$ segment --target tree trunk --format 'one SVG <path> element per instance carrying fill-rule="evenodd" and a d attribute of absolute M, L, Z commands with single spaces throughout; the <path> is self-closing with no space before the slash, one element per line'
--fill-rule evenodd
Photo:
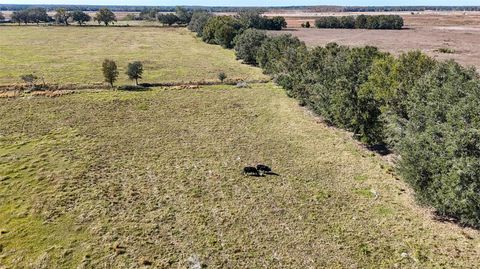
<path fill-rule="evenodd" d="M 135 78 L 135 83 L 137 87 L 138 85 L 138 78 Z"/>

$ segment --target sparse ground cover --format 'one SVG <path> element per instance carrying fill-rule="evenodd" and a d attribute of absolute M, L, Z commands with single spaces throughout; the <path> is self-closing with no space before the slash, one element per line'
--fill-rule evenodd
<path fill-rule="evenodd" d="M 105 58 L 110 58 L 117 62 L 120 74 L 118 83 L 122 84 L 131 83 L 125 74 L 127 63 L 134 61 L 143 61 L 145 72 L 142 82 L 158 83 L 165 82 L 183 82 L 212 81 L 217 80 L 217 74 L 222 71 L 226 73 L 228 78 L 234 80 L 257 80 L 266 78 L 260 70 L 239 64 L 235 59 L 233 51 L 225 50 L 220 47 L 206 44 L 197 39 L 193 38 L 193 34 L 182 28 L 138 27 L 68 27 L 6 26 L 0 28 L 0 84 L 8 84 L 21 83 L 20 75 L 34 73 L 39 77 L 44 77 L 46 83 L 65 84 L 71 83 L 82 84 L 102 83 L 103 79 L 101 69 L 102 63 Z"/>
<path fill-rule="evenodd" d="M 25 267 L 38 268 L 100 268 L 139 267 L 150 264 L 155 267 L 176 267 L 198 262 L 210 268 L 306 267 L 383 268 L 477 268 L 479 257 L 480 234 L 476 231 L 433 220 L 427 211 L 416 206 L 406 185 L 389 172 L 391 168 L 380 158 L 364 150 L 345 132 L 326 127 L 285 95 L 283 90 L 271 84 L 255 84 L 245 90 L 229 86 L 210 86 L 192 90 L 155 89 L 143 92 L 87 92 L 55 98 L 37 97 L 0 100 L 0 216 L 0 265 L 9 268 Z M 270 164 L 279 176 L 243 177 L 241 167 L 256 163 Z"/>

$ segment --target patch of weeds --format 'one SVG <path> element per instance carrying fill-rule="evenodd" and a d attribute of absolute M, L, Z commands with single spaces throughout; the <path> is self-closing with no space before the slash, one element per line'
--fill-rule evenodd
<path fill-rule="evenodd" d="M 457 52 L 453 49 L 449 48 L 440 48 L 436 50 L 436 52 L 448 54 L 452 54 Z"/>
<path fill-rule="evenodd" d="M 380 206 L 376 208 L 376 211 L 378 215 L 383 216 L 390 216 L 394 214 L 396 212 L 393 209 L 385 206 Z"/>
<path fill-rule="evenodd" d="M 355 193 L 365 198 L 373 198 L 375 197 L 374 193 L 372 193 L 371 189 L 367 188 L 362 188 L 360 189 L 355 189 L 354 192 Z"/>
<path fill-rule="evenodd" d="M 370 256 L 372 253 L 372 251 L 368 244 L 364 243 L 363 243 L 359 245 L 358 250 L 361 255 L 366 256 Z"/>
<path fill-rule="evenodd" d="M 355 175 L 354 178 L 355 181 L 363 182 L 367 180 L 367 176 L 365 175 Z"/>

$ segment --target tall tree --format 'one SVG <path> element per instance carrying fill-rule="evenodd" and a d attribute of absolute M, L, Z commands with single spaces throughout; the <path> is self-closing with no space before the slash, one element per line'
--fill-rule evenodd
<path fill-rule="evenodd" d="M 65 9 L 63 8 L 61 8 L 56 10 L 56 14 L 54 16 L 55 22 L 58 24 L 63 24 L 68 26 L 69 25 L 68 21 L 72 14 Z"/>
<path fill-rule="evenodd" d="M 130 80 L 135 80 L 135 84 L 138 85 L 138 79 L 140 79 L 142 78 L 143 70 L 143 65 L 140 61 L 136 61 L 128 64 L 126 75 L 127 74 Z"/>
<path fill-rule="evenodd" d="M 86 13 L 80 10 L 79 10 L 72 12 L 72 20 L 76 22 L 80 25 L 82 25 L 91 20 L 91 16 Z"/>
<path fill-rule="evenodd" d="M 99 23 L 99 24 L 103 22 L 106 25 L 104 26 L 108 26 L 111 23 L 113 23 L 117 21 L 115 14 L 110 10 L 107 8 L 101 8 L 96 14 L 95 19 L 93 19 Z"/>
<path fill-rule="evenodd" d="M 105 80 L 105 82 L 108 82 L 113 88 L 114 84 L 113 83 L 117 80 L 119 73 L 115 61 L 107 59 L 105 59 L 102 65 L 102 69 Z"/>

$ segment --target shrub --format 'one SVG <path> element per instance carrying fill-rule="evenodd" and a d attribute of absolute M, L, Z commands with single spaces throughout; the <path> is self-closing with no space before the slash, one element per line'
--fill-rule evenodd
<path fill-rule="evenodd" d="M 227 77 L 227 76 L 224 72 L 220 72 L 218 75 L 219 80 L 223 83 L 224 81 Z"/>
<path fill-rule="evenodd" d="M 106 82 L 109 83 L 113 88 L 114 84 L 112 84 L 116 81 L 119 74 L 115 61 L 107 59 L 105 59 L 102 65 L 102 71 Z"/>
<path fill-rule="evenodd" d="M 187 28 L 191 31 L 196 32 L 197 36 L 201 37 L 203 33 L 203 30 L 206 24 L 211 17 L 214 17 L 211 13 L 203 11 L 197 11 L 195 12 L 194 12 L 190 21 Z"/>
<path fill-rule="evenodd" d="M 139 85 L 122 85 L 118 87 L 119 90 L 128 91 L 142 91 L 147 90 L 147 87 L 146 87 Z"/>
<path fill-rule="evenodd" d="M 309 21 L 305 22 L 305 28 L 310 28 L 311 26 Z"/>
<path fill-rule="evenodd" d="M 480 228 L 480 96 L 480 82 L 477 75 L 474 71 L 465 69 L 453 62 L 445 62 L 437 65 L 433 70 L 420 80 L 409 95 L 407 103 L 409 118 L 406 127 L 405 138 L 400 141 L 399 150 L 401 157 L 399 170 L 404 178 L 414 188 L 416 196 L 421 202 L 435 207 L 439 214 L 450 217 L 458 218 L 461 223 Z"/>
<path fill-rule="evenodd" d="M 134 61 L 136 62 L 129 63 L 127 67 L 127 71 L 126 73 L 131 80 L 135 80 L 135 85 L 138 85 L 138 79 L 140 79 L 142 78 L 143 70 L 143 64 L 139 61 Z"/>
<path fill-rule="evenodd" d="M 249 64 L 256 65 L 257 63 L 256 61 L 257 53 L 263 42 L 267 37 L 266 33 L 262 31 L 254 29 L 246 29 L 243 33 L 239 35 L 234 39 L 236 55 L 237 59 L 241 59 L 244 63 Z"/>

